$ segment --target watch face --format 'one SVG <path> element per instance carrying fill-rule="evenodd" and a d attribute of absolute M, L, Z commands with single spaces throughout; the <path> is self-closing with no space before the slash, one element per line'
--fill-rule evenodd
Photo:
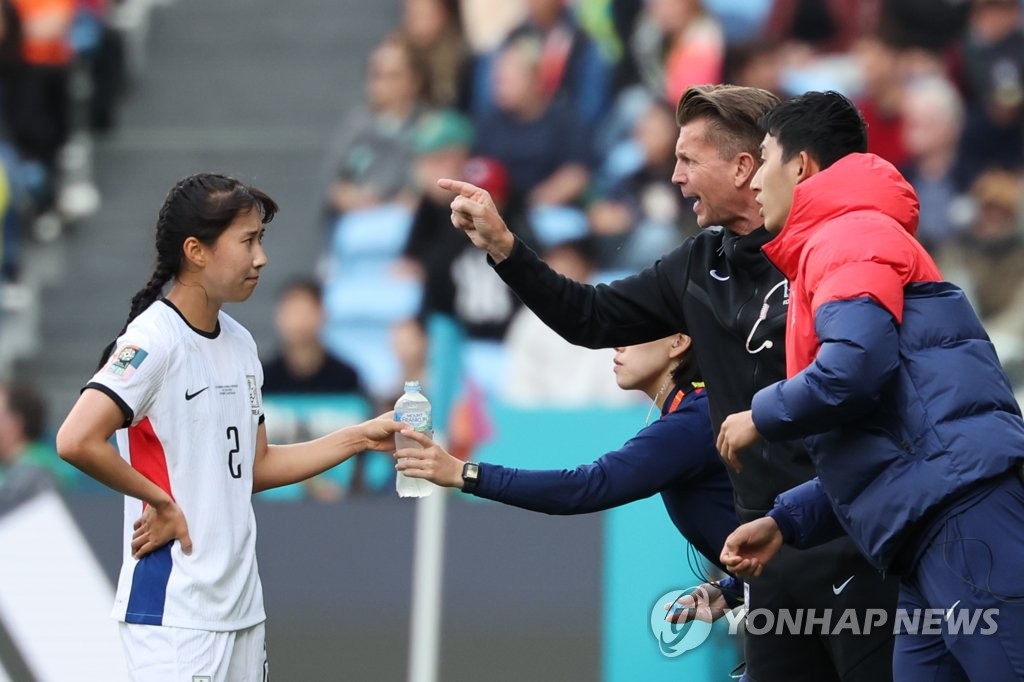
<path fill-rule="evenodd" d="M 467 463 L 464 469 L 464 478 L 477 478 L 478 474 L 479 466 L 474 463 Z"/>

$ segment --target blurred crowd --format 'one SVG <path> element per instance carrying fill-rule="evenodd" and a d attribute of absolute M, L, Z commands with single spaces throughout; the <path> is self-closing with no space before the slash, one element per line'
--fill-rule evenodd
<path fill-rule="evenodd" d="M 512 296 L 479 252 L 449 222 L 450 195 L 436 186 L 438 177 L 463 178 L 487 190 L 518 237 L 569 278 L 594 283 L 630 275 L 696 231 L 690 200 L 672 185 L 678 96 L 690 85 L 727 82 L 769 89 L 782 96 L 832 88 L 854 97 L 868 122 L 870 150 L 893 162 L 911 181 L 921 199 L 920 239 L 935 256 L 947 278 L 963 287 L 975 303 L 1017 388 L 1024 387 L 1024 3 L 1020 0 L 506 0 L 401 0 L 399 23 L 366 56 L 364 91 L 347 94 L 351 109 L 326 145 L 321 179 L 324 253 L 314 279 L 293 282 L 280 292 L 276 314 L 280 354 L 266 364 L 267 396 L 345 393 L 363 397 L 370 411 L 390 407 L 408 378 L 426 383 L 437 319 L 455 320 L 456 356 L 469 393 L 519 408 L 572 408 L 629 404 L 642 399 L 617 389 L 612 372 L 612 351 L 574 348 L 555 335 Z M 23 246 L 32 239 L 50 239 L 98 207 L 99 196 L 90 180 L 92 139 L 116 125 L 118 100 L 131 78 L 148 11 L 157 0 L 0 0 L 0 330 L 19 300 Z M 325 489 L 316 495 L 333 500 L 338 491 Z"/>
<path fill-rule="evenodd" d="M 32 272 L 31 245 L 57 240 L 63 232 L 99 210 L 100 196 L 92 178 L 93 141 L 116 126 L 119 104 L 129 82 L 138 74 L 150 8 L 167 0 L 0 0 L 0 377 L 9 377 L 14 360 L 34 351 L 41 274 Z M 85 478 L 57 458 L 48 426 L 44 396 L 32 383 L 14 382 L 0 386 L 0 511 L 41 489 L 56 484 L 65 489 L 76 488 Z"/>
<path fill-rule="evenodd" d="M 1021 0 L 517 0 L 497 5 L 480 0 L 404 0 L 400 24 L 377 44 L 366 61 L 364 99 L 338 127 L 325 160 L 323 194 L 327 245 L 322 265 L 326 346 L 356 369 L 368 394 L 384 406 L 399 392 L 403 378 L 424 378 L 429 321 L 436 312 L 457 319 L 463 334 L 461 353 L 466 379 L 486 394 L 517 405 L 568 407 L 630 400 L 612 382 L 610 352 L 572 348 L 553 335 L 511 296 L 480 254 L 449 223 L 450 194 L 435 186 L 437 177 L 463 178 L 488 190 L 519 237 L 569 277 L 594 283 L 629 274 L 652 262 L 696 229 L 689 201 L 670 183 L 677 130 L 673 112 L 679 96 L 689 85 L 725 82 L 761 87 L 785 96 L 811 90 L 837 89 L 857 100 L 868 123 L 870 149 L 900 167 L 920 194 L 920 239 L 944 266 L 948 277 L 969 291 L 1015 379 L 1024 386 L 1024 266 L 1021 218 L 1021 171 L 1024 166 L 1024 46 Z"/>
<path fill-rule="evenodd" d="M 26 254 L 35 243 L 56 241 L 64 231 L 99 210 L 100 196 L 92 177 L 93 140 L 115 127 L 121 97 L 137 68 L 150 6 L 163 0 L 0 0 L 0 377 L 18 355 L 31 352 L 31 341 L 20 331 L 10 332 L 35 306 L 41 284 Z"/>

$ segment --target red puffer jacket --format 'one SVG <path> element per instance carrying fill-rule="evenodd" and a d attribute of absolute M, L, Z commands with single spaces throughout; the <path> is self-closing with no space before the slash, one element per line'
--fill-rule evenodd
<path fill-rule="evenodd" d="M 902 322 L 904 287 L 910 283 L 941 281 L 942 277 L 933 260 L 914 237 L 918 223 L 919 203 L 913 188 L 890 163 L 873 154 L 851 154 L 797 186 L 788 220 L 782 231 L 762 250 L 790 281 L 790 300 L 786 338 L 787 376 L 792 377 L 813 361 L 820 344 L 814 330 L 814 316 L 819 307 L 831 301 L 871 297 L 890 312 L 898 323 Z"/>

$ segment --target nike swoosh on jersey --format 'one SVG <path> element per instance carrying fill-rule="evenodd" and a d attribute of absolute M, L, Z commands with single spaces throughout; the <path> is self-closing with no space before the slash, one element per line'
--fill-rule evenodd
<path fill-rule="evenodd" d="M 730 279 L 731 275 L 723 275 L 725 276 L 719 274 L 715 268 L 709 271 L 710 276 L 719 281 L 726 281 Z"/>
<path fill-rule="evenodd" d="M 833 589 L 834 595 L 838 596 L 842 593 L 848 584 L 852 581 L 855 576 L 850 576 L 847 580 L 842 583 L 837 587 L 834 584 L 832 588 Z"/>
<path fill-rule="evenodd" d="M 959 604 L 962 600 L 957 600 L 946 612 L 945 616 L 945 620 L 949 620 L 955 609 Z"/>
<path fill-rule="evenodd" d="M 210 387 L 208 386 L 190 394 L 186 388 L 185 395 L 185 401 L 189 401 L 205 391 Z"/>

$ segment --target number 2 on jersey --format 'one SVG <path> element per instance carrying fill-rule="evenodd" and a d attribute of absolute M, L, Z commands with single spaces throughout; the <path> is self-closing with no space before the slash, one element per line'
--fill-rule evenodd
<path fill-rule="evenodd" d="M 234 456 L 239 453 L 240 449 L 239 440 L 239 433 L 237 427 L 230 425 L 227 429 L 227 437 L 229 441 L 233 440 L 234 446 L 229 452 L 228 457 L 228 465 L 229 471 L 232 477 L 238 479 L 242 477 L 241 463 L 235 465 Z"/>

